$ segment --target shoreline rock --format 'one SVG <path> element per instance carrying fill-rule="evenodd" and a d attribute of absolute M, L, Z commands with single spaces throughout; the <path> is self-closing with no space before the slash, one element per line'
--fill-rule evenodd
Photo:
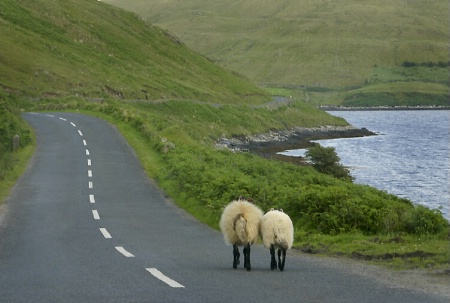
<path fill-rule="evenodd" d="M 230 139 L 224 138 L 219 139 L 216 145 L 220 148 L 227 148 L 233 151 L 251 152 L 267 158 L 274 158 L 299 164 L 303 162 L 295 157 L 285 156 L 276 153 L 291 149 L 298 149 L 307 148 L 315 144 L 310 141 L 318 140 L 372 136 L 377 134 L 365 128 L 357 128 L 351 126 L 325 126 L 317 128 L 294 128 L 290 130 L 274 131 L 257 135 L 245 136 L 234 136 Z"/>

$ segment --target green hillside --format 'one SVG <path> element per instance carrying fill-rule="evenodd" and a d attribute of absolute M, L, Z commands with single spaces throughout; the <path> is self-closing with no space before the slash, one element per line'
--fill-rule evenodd
<path fill-rule="evenodd" d="M 134 14 L 101 2 L 92 0 L 39 0 L 1 0 L 0 5 L 0 34 L 1 38 L 0 59 L 0 91 L 34 97 L 82 96 L 89 97 L 112 97 L 124 99 L 190 99 L 229 103 L 259 103 L 268 101 L 268 96 L 245 77 L 219 67 L 197 53 L 188 48 L 176 38 L 159 28 L 148 24 Z"/>
<path fill-rule="evenodd" d="M 150 22 L 168 30 L 191 48 L 200 52 L 215 62 L 244 74 L 260 85 L 290 87 L 303 92 L 304 88 L 319 88 L 338 89 L 367 85 L 381 79 L 375 76 L 380 68 L 385 70 L 398 69 L 404 61 L 416 62 L 449 62 L 448 46 L 449 36 L 448 0 L 417 1 L 401 0 L 397 1 L 381 0 L 342 0 L 338 1 L 320 0 L 300 0 L 269 1 L 253 0 L 186 0 L 182 1 L 170 0 L 107 0 L 105 1 L 138 13 Z M 448 90 L 449 68 L 445 66 L 418 72 L 411 76 L 403 78 L 384 78 L 385 82 L 432 82 L 441 84 L 439 91 Z M 315 103 L 342 103 L 344 97 L 335 94 L 319 96 Z M 434 87 L 422 86 L 421 92 L 435 97 Z M 378 86 L 381 91 L 389 93 L 389 88 Z M 438 98 L 430 103 L 441 104 L 442 100 Z M 393 103 L 399 102 L 395 96 Z"/>

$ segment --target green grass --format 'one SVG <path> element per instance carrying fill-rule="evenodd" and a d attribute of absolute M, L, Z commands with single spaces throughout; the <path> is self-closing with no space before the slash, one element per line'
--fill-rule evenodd
<path fill-rule="evenodd" d="M 3 167 L 0 168 L 0 206 L 2 205 L 10 193 L 11 189 L 15 184 L 19 178 L 25 171 L 30 160 L 34 152 L 35 148 L 35 144 L 30 144 L 23 148 L 21 148 L 6 158 L 4 156 L 0 157 L 0 163 L 4 161 L 9 161 L 7 170 Z"/>
<path fill-rule="evenodd" d="M 269 93 L 282 96 L 292 96 L 298 100 L 302 100 L 308 104 L 318 106 L 345 106 L 352 107 L 403 106 L 437 106 L 449 108 L 450 104 L 449 93 L 450 95 L 450 88 L 441 81 L 420 81 L 420 79 L 411 77 L 395 77 L 398 75 L 386 70 L 384 81 L 376 81 L 372 84 L 351 88 L 330 89 L 317 87 L 298 87 L 294 86 L 278 87 L 265 87 L 264 89 Z M 443 75 L 442 70 L 448 69 L 441 69 L 436 73 Z"/>
<path fill-rule="evenodd" d="M 217 66 L 204 57 L 191 50 L 164 30 L 146 23 L 133 14 L 98 1 L 86 0 L 42 0 L 38 1 L 24 0 L 15 1 L 5 0 L 0 2 L 0 34 L 2 38 L 2 48 L 0 48 L 0 90 L 18 95 L 36 97 L 58 97 L 69 96 L 92 97 L 114 97 L 120 99 L 167 99 L 171 98 L 190 99 L 221 103 L 250 103 L 257 104 L 266 102 L 270 97 L 243 76 L 229 70 Z"/>
<path fill-rule="evenodd" d="M 372 84 L 381 83 L 404 82 L 419 82 L 440 84 L 448 87 L 449 81 L 449 69 L 444 67 L 422 67 L 424 66 L 408 67 L 408 68 L 399 66 L 397 67 L 377 67 L 372 70 L 370 74 L 367 78 L 367 83 Z"/>
<path fill-rule="evenodd" d="M 344 87 L 363 84 L 375 66 L 386 68 L 400 65 L 405 60 L 418 62 L 433 61 L 448 61 L 448 4 L 447 0 L 415 1 L 401 0 L 397 1 L 375 0 L 366 3 L 357 0 L 329 1 L 306 0 L 270 1 L 247 0 L 243 1 L 229 0 L 188 0 L 184 1 L 168 0 L 151 1 L 139 0 L 107 0 L 105 1 L 138 13 L 152 23 L 167 29 L 191 48 L 200 52 L 215 62 L 244 74 L 259 85 L 294 85 L 332 87 Z"/>
<path fill-rule="evenodd" d="M 449 242 L 444 236 L 424 235 L 420 236 L 402 235 L 394 234 L 390 235 L 368 236 L 357 233 L 351 233 L 334 236 L 306 232 L 301 230 L 297 230 L 295 236 L 295 242 L 294 249 L 309 253 L 321 255 L 350 258 L 388 267 L 395 269 L 413 269 L 420 268 L 437 270 L 442 269 L 448 269 L 450 257 Z"/>

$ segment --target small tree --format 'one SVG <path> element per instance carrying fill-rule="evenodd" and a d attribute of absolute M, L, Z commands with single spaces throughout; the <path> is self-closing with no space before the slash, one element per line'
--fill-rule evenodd
<path fill-rule="evenodd" d="M 337 178 L 346 180 L 353 181 L 353 178 L 350 174 L 349 170 L 339 163 L 340 159 L 336 152 L 334 147 L 323 147 L 319 144 L 315 144 L 314 146 L 308 148 L 305 154 L 311 161 L 313 166 L 318 172 L 326 174 L 331 175 Z"/>

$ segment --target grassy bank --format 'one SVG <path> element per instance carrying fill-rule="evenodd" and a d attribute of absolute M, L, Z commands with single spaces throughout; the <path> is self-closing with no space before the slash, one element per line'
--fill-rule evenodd
<path fill-rule="evenodd" d="M 111 97 L 119 99 L 162 100 L 171 98 L 190 99 L 212 102 L 261 104 L 268 101 L 270 97 L 242 75 L 214 64 L 210 60 L 190 49 L 166 31 L 145 22 L 133 14 L 98 1 L 86 0 L 41 0 L 37 1 L 25 0 L 2 0 L 0 4 L 0 35 L 2 39 L 2 46 L 0 50 L 0 91 L 21 96 L 40 98 L 78 96 L 90 98 Z"/>
<path fill-rule="evenodd" d="M 8 195 L 11 188 L 22 174 L 25 170 L 27 163 L 34 151 L 34 145 L 35 139 L 31 127 L 24 121 L 20 118 L 21 108 L 26 108 L 29 104 L 16 98 L 8 99 L 5 95 L 0 93 L 0 205 Z"/>

